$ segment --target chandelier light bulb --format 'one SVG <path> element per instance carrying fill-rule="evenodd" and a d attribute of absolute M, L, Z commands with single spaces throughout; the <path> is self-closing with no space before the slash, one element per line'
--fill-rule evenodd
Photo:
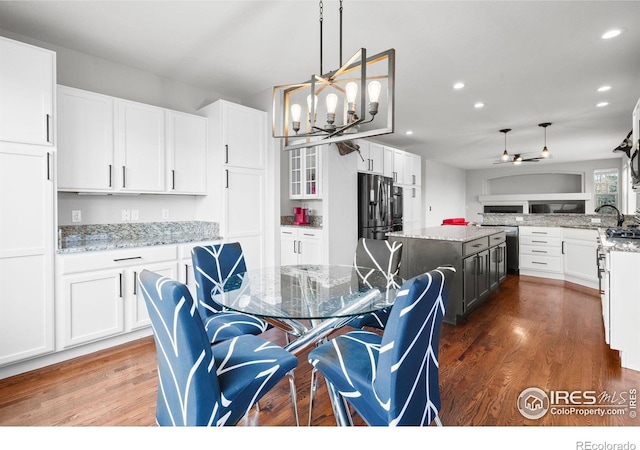
<path fill-rule="evenodd" d="M 318 99 L 317 95 L 313 95 L 313 101 L 310 93 L 307 97 L 307 102 L 309 114 L 313 112 L 315 113 L 315 107 L 316 107 L 318 103 Z"/>
<path fill-rule="evenodd" d="M 516 165 L 520 165 L 522 162 L 522 157 L 519 155 L 517 155 L 517 156 L 514 160 L 513 164 Z"/>
<path fill-rule="evenodd" d="M 291 114 L 292 118 L 293 128 L 296 133 L 298 132 L 300 128 L 301 106 L 298 104 L 292 104 L 291 107 Z"/>
<path fill-rule="evenodd" d="M 541 154 L 542 157 L 544 158 L 548 158 L 550 153 L 547 147 L 545 146 L 542 151 Z"/>
<path fill-rule="evenodd" d="M 335 114 L 338 101 L 338 96 L 333 93 L 329 93 L 326 98 L 326 102 L 327 110 L 328 114 Z"/>
<path fill-rule="evenodd" d="M 350 82 L 345 85 L 347 104 L 347 109 L 349 113 L 354 113 L 356 109 L 356 103 L 355 105 L 358 89 L 358 84 L 354 82 Z"/>
<path fill-rule="evenodd" d="M 379 98 L 382 86 L 376 79 L 368 84 L 369 106 L 369 113 L 373 116 L 378 113 Z"/>
<path fill-rule="evenodd" d="M 504 162 L 508 161 L 509 157 L 507 150 L 505 149 L 501 157 L 501 160 Z"/>

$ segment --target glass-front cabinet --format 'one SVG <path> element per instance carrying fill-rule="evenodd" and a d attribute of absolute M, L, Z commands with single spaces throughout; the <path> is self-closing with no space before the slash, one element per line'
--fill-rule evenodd
<path fill-rule="evenodd" d="M 289 199 L 316 199 L 321 198 L 320 173 L 320 156 L 319 147 L 308 147 L 289 151 Z"/>

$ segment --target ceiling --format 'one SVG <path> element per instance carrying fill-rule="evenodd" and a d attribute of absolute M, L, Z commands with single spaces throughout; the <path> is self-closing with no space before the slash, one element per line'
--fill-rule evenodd
<path fill-rule="evenodd" d="M 508 152 L 534 156 L 544 147 L 544 130 L 537 124 L 551 121 L 546 140 L 554 159 L 536 165 L 623 156 L 612 151 L 631 130 L 631 112 L 640 94 L 640 1 L 343 1 L 343 54 L 345 59 L 362 46 L 372 55 L 393 47 L 396 51 L 396 90 L 395 133 L 377 140 L 462 169 L 506 166 L 493 166 L 506 145 L 500 129 L 511 128 L 506 142 Z M 0 29 L 95 56 L 204 89 L 241 99 L 278 85 L 304 81 L 319 70 L 319 1 L 233 1 L 0 1 Z M 324 72 L 339 67 L 338 1 L 324 0 Z M 626 29 L 618 38 L 603 40 L 600 36 L 613 27 Z M 459 80 L 467 85 L 459 91 L 451 87 Z M 611 85 L 609 92 L 596 92 L 601 85 Z M 486 103 L 483 109 L 474 109 L 475 102 Z M 608 101 L 607 107 L 595 107 L 600 101 Z"/>

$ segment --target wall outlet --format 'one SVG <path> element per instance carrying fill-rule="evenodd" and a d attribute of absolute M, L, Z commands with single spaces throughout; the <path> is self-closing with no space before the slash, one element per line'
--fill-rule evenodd
<path fill-rule="evenodd" d="M 139 210 L 135 209 L 132 209 L 131 212 L 131 217 L 130 215 L 131 221 L 135 221 L 139 220 Z"/>
<path fill-rule="evenodd" d="M 125 222 L 130 220 L 130 210 L 126 209 L 123 209 L 122 212 L 122 221 L 124 221 Z"/>
<path fill-rule="evenodd" d="M 601 218 L 591 218 L 591 223 L 596 224 L 600 224 L 601 222 Z"/>
<path fill-rule="evenodd" d="M 81 222 L 81 211 L 79 210 L 73 210 L 72 213 L 72 222 Z"/>
<path fill-rule="evenodd" d="M 523 217 L 519 216 L 515 217 L 515 219 L 517 222 L 521 222 L 523 221 Z"/>
<path fill-rule="evenodd" d="M 168 219 L 169 217 L 169 210 L 167 209 L 162 209 L 162 219 Z"/>

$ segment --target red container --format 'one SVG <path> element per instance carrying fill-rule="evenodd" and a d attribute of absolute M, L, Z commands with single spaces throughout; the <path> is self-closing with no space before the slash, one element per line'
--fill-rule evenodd
<path fill-rule="evenodd" d="M 309 225 L 308 211 L 306 208 L 296 207 L 293 208 L 294 218 L 294 225 Z"/>
<path fill-rule="evenodd" d="M 469 222 L 467 221 L 463 218 L 451 218 L 447 219 L 443 219 L 442 225 L 457 225 L 464 226 L 468 225 Z"/>

